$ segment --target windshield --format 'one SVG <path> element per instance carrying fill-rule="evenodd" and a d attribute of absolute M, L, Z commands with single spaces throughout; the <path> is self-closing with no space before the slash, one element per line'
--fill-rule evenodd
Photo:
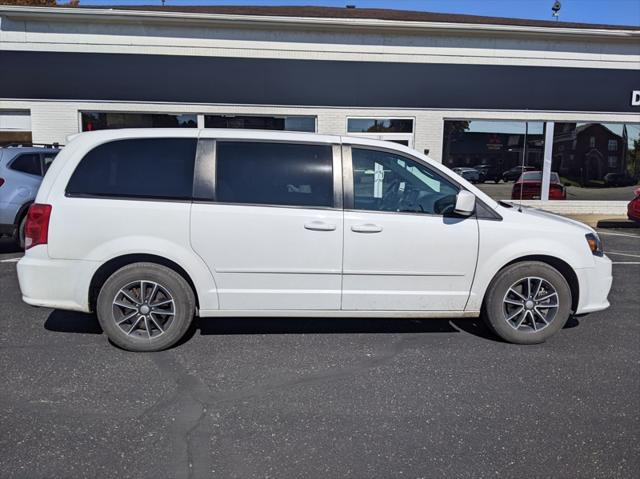
<path fill-rule="evenodd" d="M 542 179 L 542 172 L 538 171 L 533 171 L 535 172 L 526 172 L 522 174 L 521 179 L 524 181 L 541 181 Z"/>
<path fill-rule="evenodd" d="M 531 172 L 524 172 L 521 177 L 521 180 L 526 181 L 542 181 L 542 172 L 538 171 Z M 554 183 L 561 183 L 557 172 L 551 172 L 550 181 Z"/>

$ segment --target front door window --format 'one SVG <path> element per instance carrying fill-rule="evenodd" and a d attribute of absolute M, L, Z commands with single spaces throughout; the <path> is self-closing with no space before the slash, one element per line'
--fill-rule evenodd
<path fill-rule="evenodd" d="M 453 210 L 458 189 L 455 185 L 436 172 L 404 156 L 383 151 L 353 148 L 352 153 L 354 186 L 353 184 L 354 209 L 358 210 L 403 212 L 433 214 L 445 214 Z"/>

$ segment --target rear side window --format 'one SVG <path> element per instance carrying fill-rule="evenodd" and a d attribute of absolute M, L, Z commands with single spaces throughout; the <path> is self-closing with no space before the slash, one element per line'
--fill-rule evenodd
<path fill-rule="evenodd" d="M 331 145 L 320 145 L 254 142 L 218 142 L 216 160 L 216 200 L 220 202 L 254 204 L 323 207 L 333 206 L 333 184 L 332 149 Z"/>
<path fill-rule="evenodd" d="M 43 174 L 47 174 L 46 173 L 51 165 L 57 154 L 58 153 L 47 153 L 42 155 L 42 162 Z"/>
<path fill-rule="evenodd" d="M 95 196 L 167 199 L 190 199 L 192 195 L 193 172 L 197 140 L 190 138 L 151 138 L 119 140 L 100 145 L 89 152 L 80 162 L 68 183 L 66 191 L 69 196 Z"/>
<path fill-rule="evenodd" d="M 11 164 L 10 168 L 13 170 L 33 175 L 42 176 L 41 166 L 40 161 L 40 154 L 36 153 L 32 153 L 28 154 L 22 154 L 15 158 Z"/>

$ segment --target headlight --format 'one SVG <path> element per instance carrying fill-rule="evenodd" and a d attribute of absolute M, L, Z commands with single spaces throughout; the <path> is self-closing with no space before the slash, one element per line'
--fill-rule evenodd
<path fill-rule="evenodd" d="M 594 233 L 589 233 L 585 235 L 586 240 L 593 255 L 598 256 L 603 256 L 603 252 L 602 243 L 598 235 Z"/>

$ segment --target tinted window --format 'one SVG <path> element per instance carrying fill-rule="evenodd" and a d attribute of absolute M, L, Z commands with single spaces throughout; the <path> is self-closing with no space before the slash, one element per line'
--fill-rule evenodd
<path fill-rule="evenodd" d="M 528 181 L 542 181 L 542 172 L 538 171 L 534 172 L 524 172 L 521 177 L 523 180 Z"/>
<path fill-rule="evenodd" d="M 409 119 L 376 119 L 354 118 L 349 118 L 347 128 L 349 132 L 359 133 L 372 132 L 399 133 L 409 133 L 413 132 L 413 120 Z"/>
<path fill-rule="evenodd" d="M 216 166 L 217 171 L 216 184 L 216 197 L 219 202 L 303 206 L 319 206 L 328 207 L 333 205 L 333 194 L 332 147 L 328 145 L 313 145 L 274 143 L 237 142 L 219 142 L 217 147 Z"/>
<path fill-rule="evenodd" d="M 455 196 L 458 191 L 457 187 L 440 175 L 422 165 L 403 156 L 387 152 L 354 148 L 352 152 L 354 185 L 354 208 L 363 210 L 408 212 L 434 214 L 442 214 L 452 211 L 455 204 Z"/>
<path fill-rule="evenodd" d="M 251 116 L 229 115 L 205 115 L 205 128 L 227 128 L 250 129 L 277 130 L 301 131 L 308 132 L 315 132 L 315 117 L 293 116 Z"/>
<path fill-rule="evenodd" d="M 90 131 L 106 129 L 131 128 L 176 128 L 180 127 L 193 128 L 197 127 L 197 114 L 159 114 L 137 113 L 101 112 L 81 112 L 82 127 L 82 131 Z"/>
<path fill-rule="evenodd" d="M 43 172 L 45 175 L 51 165 L 57 154 L 58 153 L 46 153 L 42 155 L 42 162 Z"/>
<path fill-rule="evenodd" d="M 31 174 L 33 175 L 42 176 L 42 173 L 40 163 L 40 155 L 37 153 L 33 153 L 31 154 L 22 154 L 15 158 L 11 165 L 11 169 L 25 173 Z"/>
<path fill-rule="evenodd" d="M 99 146 L 90 151 L 79 164 L 71 178 L 67 187 L 67 194 L 74 195 L 106 196 L 117 197 L 137 197 L 179 199 L 191 198 L 196 140 L 188 138 L 170 139 L 151 138 L 114 141 Z"/>

